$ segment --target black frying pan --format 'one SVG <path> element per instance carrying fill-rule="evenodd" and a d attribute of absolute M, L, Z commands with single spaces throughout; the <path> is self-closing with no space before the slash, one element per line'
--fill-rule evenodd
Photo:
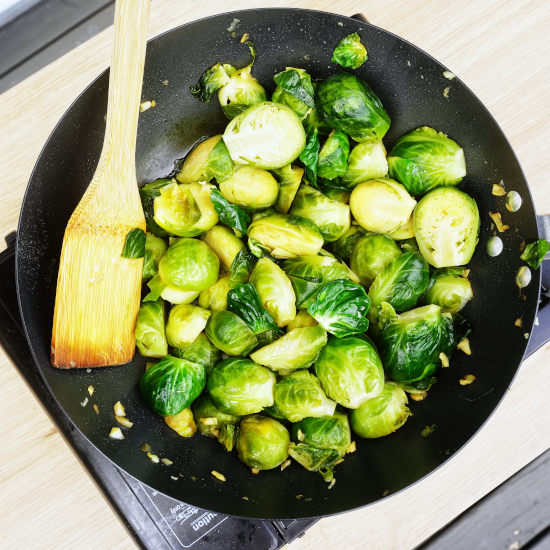
<path fill-rule="evenodd" d="M 260 518 L 297 518 L 332 514 L 363 506 L 411 485 L 445 462 L 476 433 L 500 401 L 520 365 L 527 343 L 523 333 L 531 331 L 537 307 L 540 283 L 538 271 L 521 297 L 513 279 L 520 264 L 520 243 L 538 238 L 534 206 L 520 166 L 505 136 L 483 105 L 457 78 L 449 82 L 442 74 L 446 68 L 419 49 L 387 31 L 353 19 L 322 12 L 285 9 L 265 9 L 219 15 L 176 28 L 148 42 L 142 98 L 155 99 L 158 105 L 140 116 L 136 157 L 138 181 L 140 185 L 173 172 L 174 160 L 183 157 L 199 138 L 221 132 L 227 122 L 215 100 L 204 106 L 188 92 L 205 68 L 220 60 L 242 66 L 249 61 L 248 49 L 237 40 L 244 31 L 249 33 L 258 51 L 253 74 L 272 91 L 274 74 L 287 66 L 302 67 L 319 79 L 339 70 L 330 61 L 333 48 L 342 37 L 357 30 L 368 48 L 369 60 L 356 72 L 374 88 L 393 120 L 384 142 L 388 148 L 407 130 L 426 124 L 447 133 L 464 148 L 469 172 L 461 186 L 477 200 L 482 217 L 480 242 L 470 266 L 475 298 L 463 312 L 473 325 L 471 358 L 457 351 L 449 369 L 443 369 L 427 400 L 410 404 L 414 415 L 397 433 L 379 440 L 357 440 L 357 451 L 336 468 L 337 484 L 329 491 L 321 477 L 294 464 L 282 473 L 278 469 L 255 476 L 233 454 L 223 452 L 217 441 L 199 435 L 189 440 L 178 436 L 144 404 L 136 385 L 146 363 L 139 355 L 128 366 L 72 371 L 57 370 L 50 365 L 50 338 L 59 255 L 66 223 L 92 176 L 98 159 L 105 129 L 108 73 L 101 74 L 74 102 L 50 136 L 32 174 L 22 208 L 17 243 L 17 284 L 22 317 L 36 365 L 56 398 L 88 440 L 118 466 L 151 487 L 184 502 L 221 513 Z M 484 248 L 492 232 L 488 211 L 500 211 L 511 228 L 503 235 L 504 253 L 489 259 Z M 134 425 L 122 442 L 107 437 L 114 420 L 111 405 L 120 399 Z M 506 211 L 503 198 L 491 196 L 491 184 L 502 179 L 523 197 L 523 207 L 515 214 Z M 175 461 L 172 467 L 152 463 L 138 447 L 147 441 L 158 455 Z M 462 388 L 457 381 L 468 372 L 476 375 L 476 383 Z M 226 30 L 235 16 L 241 21 L 236 39 Z M 429 423 L 439 426 L 429 439 L 419 433 Z M 96 391 L 86 407 L 80 406 L 91 383 Z M 227 483 L 218 482 L 208 473 L 214 469 L 226 475 Z M 513 326 L 517 317 L 523 317 L 523 329 Z M 184 475 L 176 482 L 169 476 L 179 471 Z M 90 405 L 97 402 L 101 412 L 96 416 Z M 447 85 L 450 89 L 448 100 L 442 93 Z"/>

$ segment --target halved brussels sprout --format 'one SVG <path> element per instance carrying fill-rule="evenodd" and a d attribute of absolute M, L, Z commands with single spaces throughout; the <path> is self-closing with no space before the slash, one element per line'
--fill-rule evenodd
<path fill-rule="evenodd" d="M 398 386 L 393 383 L 387 382 L 381 394 L 365 402 L 357 409 L 350 411 L 350 421 L 353 431 L 359 436 L 365 438 L 376 438 L 385 436 L 391 434 L 403 425 L 411 414 L 410 410 L 407 406 L 408 401 L 406 393 Z"/>
<path fill-rule="evenodd" d="M 221 352 L 210 342 L 205 333 L 201 333 L 195 340 L 194 342 L 184 349 L 180 349 L 176 348 L 172 350 L 172 354 L 177 357 L 202 365 L 205 367 L 207 374 L 209 374 L 221 357 Z"/>
<path fill-rule="evenodd" d="M 290 441 L 288 430 L 277 420 L 259 415 L 246 416 L 241 420 L 236 448 L 240 460 L 250 467 L 259 470 L 267 470 L 275 468 L 284 462 L 288 456 L 288 449 Z"/>
<path fill-rule="evenodd" d="M 318 322 L 306 311 L 302 310 L 297 312 L 296 316 L 287 326 L 287 331 L 289 332 L 296 328 L 301 328 L 317 326 Z"/>
<path fill-rule="evenodd" d="M 347 267 L 335 258 L 323 255 L 312 255 L 286 260 L 283 264 L 283 269 L 289 278 L 295 291 L 297 308 L 306 308 L 313 299 L 322 284 L 329 281 L 348 277 L 348 271 Z"/>
<path fill-rule="evenodd" d="M 164 417 L 165 423 L 180 436 L 185 437 L 192 437 L 196 432 L 196 426 L 191 409 L 187 408 L 174 415 L 171 415 Z"/>
<path fill-rule="evenodd" d="M 471 284 L 468 278 L 462 276 L 462 268 L 456 269 L 444 269 L 435 272 L 433 276 L 434 282 L 424 295 L 421 301 L 422 304 L 435 304 L 441 307 L 443 313 L 450 313 L 454 315 L 463 309 L 469 300 L 473 299 L 473 293 Z"/>
<path fill-rule="evenodd" d="M 411 214 L 410 218 L 406 223 L 394 230 L 388 234 L 392 239 L 397 240 L 405 240 L 409 239 L 414 238 L 415 234 L 414 232 L 413 215 Z"/>
<path fill-rule="evenodd" d="M 135 330 L 136 345 L 140 354 L 149 357 L 164 357 L 168 352 L 165 330 L 165 313 L 164 304 L 162 300 L 144 302 L 141 304 L 137 318 Z"/>
<path fill-rule="evenodd" d="M 238 253 L 244 249 L 244 243 L 237 237 L 236 237 L 232 230 L 219 224 L 208 231 L 202 238 L 202 239 L 216 254 L 224 268 L 229 271 L 234 260 Z"/>
<path fill-rule="evenodd" d="M 201 291 L 211 286 L 217 280 L 219 271 L 219 258 L 210 247 L 200 240 L 189 238 L 180 238 L 173 241 L 159 263 L 159 276 L 166 285 L 180 290 Z"/>
<path fill-rule="evenodd" d="M 190 87 L 191 93 L 200 100 L 204 102 L 209 102 L 213 94 L 228 83 L 230 78 L 236 71 L 235 67 L 229 64 L 216 63 L 202 74 L 197 84 Z"/>
<path fill-rule="evenodd" d="M 199 143 L 186 157 L 182 167 L 175 178 L 182 184 L 211 181 L 215 177 L 219 182 L 230 177 L 233 171 L 233 163 L 221 135 L 215 135 Z"/>
<path fill-rule="evenodd" d="M 154 221 L 154 201 L 160 194 L 160 189 L 165 186 L 171 183 L 175 183 L 175 180 L 168 178 L 161 178 L 149 183 L 148 183 L 139 189 L 139 193 L 146 221 L 147 230 L 156 236 L 161 237 L 167 237 L 169 234 Z"/>
<path fill-rule="evenodd" d="M 457 185 L 466 174 L 466 167 L 463 149 L 454 141 L 449 138 L 443 133 L 425 126 L 411 131 L 398 139 L 388 157 L 389 171 L 391 177 L 401 182 L 412 195 L 421 195 L 430 189 L 439 186 Z"/>
<path fill-rule="evenodd" d="M 211 398 L 218 409 L 227 414 L 241 416 L 258 412 L 264 408 L 273 405 L 274 401 L 273 393 L 276 381 L 275 375 L 267 368 L 259 365 L 248 359 L 230 358 L 219 363 L 210 374 L 207 384 L 207 388 Z"/>
<path fill-rule="evenodd" d="M 367 316 L 370 306 L 370 301 L 364 288 L 360 285 L 346 279 L 339 279 L 322 284 L 313 301 L 308 306 L 306 311 L 313 317 L 330 333 L 339 338 L 353 334 L 364 333 L 368 329 L 369 321 Z"/>
<path fill-rule="evenodd" d="M 271 343 L 274 339 L 278 338 L 282 333 L 269 313 L 263 308 L 257 291 L 252 283 L 242 283 L 237 285 L 229 291 L 227 298 L 228 309 L 243 319 L 248 326 L 256 336 L 259 345 L 263 345 Z"/>
<path fill-rule="evenodd" d="M 158 264 L 161 258 L 167 249 L 167 245 L 164 239 L 156 236 L 151 233 L 147 233 L 146 235 L 144 259 L 142 277 L 143 281 L 148 280 L 155 276 L 158 270 Z"/>
<path fill-rule="evenodd" d="M 182 290 L 168 286 L 164 286 L 160 295 L 160 297 L 169 302 L 173 304 L 188 304 L 193 302 L 199 295 L 199 291 L 190 291 Z"/>
<path fill-rule="evenodd" d="M 307 417 L 319 417 L 332 415 L 335 411 L 336 403 L 327 397 L 321 386 L 319 380 L 311 373 L 307 370 L 298 370 L 284 377 L 275 385 L 274 396 L 276 406 L 286 419 L 292 422 L 297 422 Z"/>
<path fill-rule="evenodd" d="M 390 126 L 390 119 L 378 97 L 365 81 L 349 73 L 341 72 L 330 76 L 317 87 L 316 107 L 321 117 L 333 128 L 343 131 L 355 140 L 360 142 L 371 141 L 377 141 L 383 138 Z"/>
<path fill-rule="evenodd" d="M 305 133 L 299 117 L 289 108 L 282 104 L 266 101 L 252 106 L 235 117 L 227 126 L 223 138 L 233 161 L 239 164 L 248 164 L 268 170 L 280 168 L 294 161 L 299 155 L 305 145 Z"/>
<path fill-rule="evenodd" d="M 210 311 L 199 307 L 187 304 L 181 304 L 173 307 L 170 311 L 166 328 L 166 336 L 170 346 L 181 349 L 185 349 L 194 342 L 201 332 L 203 331 L 210 316 Z"/>
<path fill-rule="evenodd" d="M 338 201 L 328 198 L 319 191 L 309 186 L 300 186 L 290 210 L 290 215 L 299 216 L 313 222 L 318 228 L 324 240 L 328 242 L 334 241 L 341 237 L 350 228 L 350 207 Z"/>
<path fill-rule="evenodd" d="M 330 180 L 343 176 L 347 172 L 348 166 L 348 159 L 350 148 L 348 136 L 344 132 L 337 130 L 332 130 L 319 152 L 317 173 L 320 178 L 324 178 Z"/>
<path fill-rule="evenodd" d="M 167 355 L 141 375 L 139 382 L 140 392 L 149 406 L 163 417 L 175 415 L 187 408 L 204 389 L 206 381 L 206 374 L 205 367 L 187 360 Z"/>
<path fill-rule="evenodd" d="M 437 268 L 465 265 L 470 261 L 477 244 L 480 225 L 479 211 L 475 200 L 465 193 L 453 187 L 439 187 L 426 194 L 419 202 L 414 212 L 414 226 L 415 236 L 421 253 L 430 264 Z"/>
<path fill-rule="evenodd" d="M 401 184 L 387 178 L 380 178 L 375 180 L 364 182 L 355 187 L 350 198 L 350 208 L 355 219 L 364 229 L 377 233 L 388 233 L 400 227 L 408 221 L 414 209 L 416 202 Z"/>
<path fill-rule="evenodd" d="M 349 156 L 347 169 L 340 182 L 350 189 L 363 182 L 384 177 L 388 175 L 388 163 L 386 157 L 386 149 L 381 141 L 358 143 L 352 150 Z"/>
<path fill-rule="evenodd" d="M 249 354 L 258 344 L 258 340 L 252 331 L 244 321 L 237 315 L 229 311 L 212 311 L 211 315 L 206 325 L 205 330 L 208 337 L 215 346 L 223 352 L 231 356 L 244 356 Z"/>
<path fill-rule="evenodd" d="M 216 283 L 207 289 L 204 290 L 200 293 L 198 303 L 200 307 L 214 311 L 222 311 L 227 309 L 227 295 L 230 289 L 229 275 L 221 276 Z"/>
<path fill-rule="evenodd" d="M 288 67 L 283 71 L 274 75 L 274 80 L 277 86 L 272 96 L 272 101 L 278 103 L 284 104 L 290 108 L 303 120 L 311 111 L 314 106 L 314 90 L 310 75 L 305 70 L 297 68 Z"/>
<path fill-rule="evenodd" d="M 454 328 L 450 314 L 442 314 L 440 306 L 434 305 L 429 305 L 414 309 L 398 315 L 389 303 L 383 302 L 381 306 L 380 317 L 378 323 L 380 328 L 378 343 L 384 367 L 389 375 L 398 382 L 415 382 L 431 376 L 441 363 L 440 353 L 450 356 L 454 348 Z"/>
<path fill-rule="evenodd" d="M 357 336 L 348 336 L 343 338 L 331 338 L 321 352 L 315 364 L 315 372 L 328 396 L 344 407 L 353 409 L 357 408 L 366 401 L 380 394 L 384 384 L 384 370 L 376 349 L 372 343 L 365 338 Z"/>
<path fill-rule="evenodd" d="M 264 209 L 274 205 L 277 199 L 279 189 L 279 185 L 276 180 L 268 171 L 252 166 L 238 166 L 234 171 L 232 177 L 219 184 L 220 191 L 225 198 L 232 203 L 253 210 Z"/>
<path fill-rule="evenodd" d="M 292 440 L 289 449 L 290 456 L 308 470 L 319 472 L 328 483 L 333 477 L 333 468 L 341 462 L 347 451 L 351 442 L 351 434 L 348 420 L 346 414 L 337 413 L 332 416 L 317 418 L 305 418 L 292 426 L 291 434 Z"/>
<path fill-rule="evenodd" d="M 297 216 L 281 214 L 275 214 L 260 218 L 252 223 L 249 228 L 249 241 L 256 242 L 269 251 L 274 258 L 293 258 L 297 256 L 317 255 L 323 244 L 323 239 L 319 230 L 311 221 Z"/>
<path fill-rule="evenodd" d="M 358 225 L 351 225 L 347 232 L 338 239 L 336 241 L 332 242 L 330 246 L 333 253 L 342 260 L 349 263 L 352 256 L 352 251 L 357 241 L 361 239 L 366 233 L 364 229 Z M 352 267 L 352 271 L 359 275 Z"/>
<path fill-rule="evenodd" d="M 273 318 L 278 327 L 282 327 L 288 325 L 296 316 L 296 297 L 291 283 L 288 277 L 280 267 L 268 258 L 260 258 L 250 274 L 250 281 L 256 289 L 260 298 L 262 305 Z"/>
<path fill-rule="evenodd" d="M 304 169 L 290 164 L 278 169 L 271 171 L 279 184 L 279 192 L 275 206 L 275 210 L 280 213 L 286 214 L 290 208 L 301 182 L 304 173 Z"/>
<path fill-rule="evenodd" d="M 369 289 L 369 297 L 373 306 L 378 306 L 383 302 L 388 302 L 397 312 L 405 311 L 415 306 L 419 299 L 427 290 L 430 280 L 428 265 L 422 256 L 415 252 L 408 252 L 400 255 L 386 266 L 376 277 Z"/>
<path fill-rule="evenodd" d="M 401 255 L 401 250 L 394 240 L 384 234 L 373 234 L 360 237 L 356 242 L 351 253 L 351 257 L 350 266 L 352 270 L 359 278 L 361 283 L 367 287 L 369 287 L 377 276 L 388 264 Z"/>
<path fill-rule="evenodd" d="M 209 394 L 205 392 L 195 400 L 192 407 L 194 418 L 200 433 L 209 436 L 216 437 L 221 444 L 229 451 L 233 449 L 236 442 L 237 428 L 239 417 L 222 412 L 216 407 Z"/>
<path fill-rule="evenodd" d="M 327 197 L 331 199 L 345 204 L 349 204 L 349 200 L 352 193 L 336 187 L 333 187 L 327 184 L 327 180 L 324 180 L 318 183 L 319 190 Z"/>
<path fill-rule="evenodd" d="M 360 67 L 368 58 L 367 52 L 357 33 L 352 33 L 341 40 L 333 52 L 332 62 L 347 68 L 356 69 Z"/>
<path fill-rule="evenodd" d="M 228 83 L 219 90 L 218 94 L 218 98 L 223 111 L 230 120 L 253 105 L 267 100 L 265 90 L 255 77 L 251 75 L 252 64 L 231 75 Z"/>
<path fill-rule="evenodd" d="M 161 227 L 173 235 L 185 237 L 192 237 L 206 232 L 218 223 L 218 217 L 210 197 L 211 186 L 197 183 L 179 184 L 172 183 L 165 186 L 160 190 L 160 195 L 154 201 L 154 220 Z"/>
<path fill-rule="evenodd" d="M 270 344 L 259 349 L 250 355 L 251 359 L 260 364 L 268 367 L 279 374 L 287 374 L 293 370 L 308 368 L 316 359 L 327 341 L 327 334 L 323 327 L 317 325 L 297 328 L 290 330 L 284 335 Z"/>

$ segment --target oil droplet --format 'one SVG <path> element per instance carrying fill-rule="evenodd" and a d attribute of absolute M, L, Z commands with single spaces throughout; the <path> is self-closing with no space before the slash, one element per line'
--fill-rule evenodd
<path fill-rule="evenodd" d="M 519 193 L 515 191 L 509 191 L 506 196 L 506 208 L 511 212 L 517 212 L 520 208 L 522 204 L 522 199 Z"/>
<path fill-rule="evenodd" d="M 532 274 L 530 269 L 526 266 L 522 266 L 517 271 L 515 280 L 516 284 L 520 289 L 528 286 L 532 278 Z"/>
<path fill-rule="evenodd" d="M 500 237 L 494 236 L 488 240 L 486 248 L 488 255 L 492 257 L 496 257 L 502 252 L 503 248 L 503 243 Z"/>

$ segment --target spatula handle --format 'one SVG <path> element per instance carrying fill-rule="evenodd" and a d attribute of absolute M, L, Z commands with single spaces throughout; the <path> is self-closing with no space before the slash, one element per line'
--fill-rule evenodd
<path fill-rule="evenodd" d="M 135 173 L 135 149 L 145 57 L 148 19 L 149 20 L 150 0 L 116 0 L 114 23 L 114 45 L 110 70 L 109 91 L 105 141 L 102 156 L 107 155 L 108 161 L 122 173 Z"/>

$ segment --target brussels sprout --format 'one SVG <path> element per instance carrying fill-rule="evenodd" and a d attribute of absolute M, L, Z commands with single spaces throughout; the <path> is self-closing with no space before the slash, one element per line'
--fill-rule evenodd
<path fill-rule="evenodd" d="M 361 239 L 366 234 L 363 228 L 357 225 L 351 225 L 347 232 L 331 244 L 331 250 L 335 255 L 344 261 L 349 263 L 352 256 L 352 251 L 357 241 Z M 352 266 L 352 271 L 356 272 Z"/>
<path fill-rule="evenodd" d="M 222 311 L 227 309 L 227 295 L 231 287 L 229 277 L 229 275 L 221 276 L 216 283 L 207 289 L 203 290 L 199 295 L 198 303 L 200 307 L 214 311 Z"/>
<path fill-rule="evenodd" d="M 201 239 L 215 252 L 225 270 L 230 270 L 232 264 L 239 252 L 244 249 L 244 243 L 237 237 L 236 237 L 232 230 L 220 225 L 217 225 L 208 231 Z"/>
<path fill-rule="evenodd" d="M 342 67 L 356 69 L 362 65 L 368 58 L 367 52 L 363 44 L 361 43 L 359 35 L 356 33 L 352 33 L 342 39 L 334 50 L 332 58 L 332 62 L 341 65 Z"/>
<path fill-rule="evenodd" d="M 424 295 L 420 304 L 435 304 L 440 306 L 443 313 L 450 313 L 453 315 L 462 310 L 469 300 L 473 299 L 473 292 L 469 279 L 462 276 L 462 267 L 454 270 L 450 269 L 445 269 L 436 271 L 433 276 L 433 284 Z"/>
<path fill-rule="evenodd" d="M 270 343 L 282 334 L 270 314 L 263 308 L 257 290 L 251 282 L 237 285 L 228 292 L 227 300 L 228 310 L 234 313 L 244 320 L 248 326 L 256 336 L 259 345 L 265 345 Z"/>
<path fill-rule="evenodd" d="M 357 408 L 366 401 L 380 394 L 384 384 L 384 370 L 376 349 L 372 343 L 366 339 L 358 336 L 348 336 L 343 338 L 331 338 L 321 352 L 315 364 L 315 372 L 328 396 L 344 407 L 353 409 Z"/>
<path fill-rule="evenodd" d="M 275 210 L 280 213 L 286 214 L 290 208 L 301 182 L 302 177 L 304 173 L 304 169 L 290 164 L 279 169 L 271 171 L 279 184 L 279 192 L 275 206 Z"/>
<path fill-rule="evenodd" d="M 192 407 L 194 418 L 200 433 L 209 436 L 216 437 L 221 444 L 229 451 L 233 450 L 237 437 L 237 425 L 240 417 L 224 413 L 217 408 L 208 393 L 205 392 L 195 400 Z"/>
<path fill-rule="evenodd" d="M 314 90 L 310 75 L 305 70 L 291 67 L 287 67 L 285 71 L 278 73 L 274 76 L 274 80 L 277 86 L 272 96 L 272 101 L 283 104 L 290 108 L 303 120 L 311 111 L 314 106 Z"/>
<path fill-rule="evenodd" d="M 325 241 L 334 241 L 341 237 L 350 227 L 350 210 L 349 206 L 340 202 L 330 199 L 314 188 L 309 186 L 303 186 L 299 188 L 294 201 L 290 210 L 290 215 L 299 216 L 313 222 L 318 228 Z"/>
<path fill-rule="evenodd" d="M 348 158 L 350 150 L 349 140 L 346 134 L 338 130 L 332 130 L 319 153 L 317 172 L 319 177 L 331 180 L 342 176 L 346 173 L 347 169 Z"/>
<path fill-rule="evenodd" d="M 433 266 L 438 268 L 463 265 L 469 262 L 474 252 L 477 243 L 480 225 L 479 211 L 476 202 L 467 194 L 453 187 L 440 187 L 431 191 L 422 198 L 415 209 L 413 219 L 415 235 L 421 254 Z"/>
<path fill-rule="evenodd" d="M 293 258 L 299 256 L 316 255 L 323 245 L 323 239 L 319 230 L 311 221 L 293 215 L 275 214 L 260 218 L 252 223 L 249 228 L 249 244 L 256 242 L 270 251 L 271 255 L 276 258 Z"/>
<path fill-rule="evenodd" d="M 220 223 L 221 223 L 233 228 L 246 236 L 248 226 L 251 221 L 250 215 L 243 209 L 237 205 L 231 203 L 216 189 L 212 189 L 210 192 L 210 198 L 213 204 L 214 208 L 218 215 Z"/>
<path fill-rule="evenodd" d="M 385 436 L 391 434 L 403 425 L 411 414 L 410 410 L 407 406 L 408 400 L 406 394 L 400 387 L 393 383 L 388 382 L 384 386 L 382 393 L 376 397 L 370 399 L 364 403 L 357 409 L 350 411 L 350 421 L 353 431 L 359 436 L 365 438 L 376 438 Z"/>
<path fill-rule="evenodd" d="M 150 279 L 155 276 L 158 270 L 158 264 L 161 258 L 167 249 L 166 242 L 161 238 L 156 236 L 151 233 L 147 233 L 146 236 L 144 261 L 143 266 L 142 279 L 145 281 Z"/>
<path fill-rule="evenodd" d="M 308 305 L 307 311 L 314 318 L 330 333 L 339 338 L 354 334 L 363 333 L 368 329 L 369 321 L 366 317 L 370 307 L 370 301 L 364 288 L 360 285 L 345 279 L 339 279 L 322 284 L 313 302 Z"/>
<path fill-rule="evenodd" d="M 187 408 L 204 389 L 206 381 L 206 374 L 204 366 L 179 358 L 167 355 L 141 375 L 139 385 L 142 395 L 149 406 L 163 417 L 175 415 Z"/>
<path fill-rule="evenodd" d="M 427 290 L 430 280 L 428 265 L 421 255 L 415 252 L 408 252 L 400 255 L 386 266 L 376 277 L 369 289 L 369 297 L 373 306 L 378 306 L 383 302 L 388 302 L 397 312 L 405 311 L 415 306 L 419 299 Z"/>
<path fill-rule="evenodd" d="M 166 336 L 165 331 L 165 317 L 164 304 L 162 300 L 144 302 L 141 304 L 137 318 L 135 330 L 136 345 L 140 354 L 149 357 L 164 357 L 168 353 Z"/>
<path fill-rule="evenodd" d="M 258 259 L 247 249 L 242 249 L 235 257 L 230 267 L 229 282 L 230 287 L 240 283 L 244 283 L 248 282 L 252 271 Z"/>
<path fill-rule="evenodd" d="M 199 143 L 187 156 L 176 178 L 179 182 L 184 184 L 200 182 L 207 182 L 215 178 L 219 182 L 228 178 L 232 175 L 233 169 L 233 163 L 221 135 L 216 135 Z"/>
<path fill-rule="evenodd" d="M 339 188 L 327 185 L 327 180 L 323 180 L 318 183 L 318 187 L 321 192 L 327 197 L 331 199 L 345 204 L 349 203 L 351 192 L 343 190 Z"/>
<path fill-rule="evenodd" d="M 325 282 L 348 277 L 348 271 L 345 265 L 330 256 L 319 256 L 305 256 L 293 259 L 287 260 L 283 263 L 283 269 L 289 278 L 295 291 L 297 308 L 306 308 L 313 299 L 322 284 Z"/>
<path fill-rule="evenodd" d="M 538 269 L 550 249 L 550 243 L 544 239 L 539 239 L 531 243 L 526 246 L 520 257 L 524 261 L 533 269 Z"/>
<path fill-rule="evenodd" d="M 401 184 L 387 178 L 380 178 L 376 180 L 364 182 L 355 187 L 350 198 L 350 208 L 355 219 L 364 229 L 377 233 L 388 233 L 400 227 L 408 221 L 415 206 L 416 202 Z"/>
<path fill-rule="evenodd" d="M 342 72 L 330 76 L 317 87 L 316 107 L 321 117 L 333 128 L 343 131 L 358 142 L 377 141 L 383 138 L 390 125 L 390 119 L 377 95 L 372 90 L 367 83 L 352 74 Z"/>
<path fill-rule="evenodd" d="M 204 366 L 208 375 L 220 359 L 221 353 L 208 339 L 204 333 L 200 333 L 194 342 L 184 349 L 173 348 L 172 355 Z"/>
<path fill-rule="evenodd" d="M 157 224 L 171 234 L 184 237 L 193 237 L 209 230 L 218 223 L 218 216 L 210 199 L 211 186 L 197 183 L 179 184 L 172 183 L 165 186 L 160 190 L 160 195 L 154 200 L 154 219 Z"/>
<path fill-rule="evenodd" d="M 210 316 L 210 311 L 199 307 L 187 304 L 181 304 L 173 307 L 170 311 L 166 328 L 166 336 L 170 346 L 181 349 L 184 349 L 194 342 L 201 332 L 203 331 Z"/>
<path fill-rule="evenodd" d="M 252 210 L 263 209 L 270 207 L 276 202 L 279 190 L 279 186 L 275 178 L 268 171 L 252 166 L 240 166 L 235 169 L 232 177 L 220 184 L 220 191 L 225 198 L 232 203 Z"/>
<path fill-rule="evenodd" d="M 450 355 L 454 347 L 454 328 L 450 314 L 442 314 L 440 306 L 434 305 L 428 305 L 397 315 L 391 305 L 382 302 L 379 323 L 380 334 L 378 342 L 383 363 L 388 375 L 398 382 L 412 382 L 421 380 L 432 375 L 441 363 L 440 354 Z"/>
<path fill-rule="evenodd" d="M 351 253 L 351 257 L 350 266 L 352 270 L 359 278 L 361 283 L 367 287 L 369 287 L 377 276 L 388 264 L 401 255 L 401 250 L 394 240 L 388 236 L 383 234 L 372 234 L 361 237 L 356 241 Z"/>
<path fill-rule="evenodd" d="M 320 142 L 318 136 L 318 130 L 315 128 L 308 132 L 305 146 L 298 159 L 304 164 L 305 170 L 305 178 L 315 186 L 317 183 L 317 171 L 320 148 Z"/>
<path fill-rule="evenodd" d="M 193 415 L 190 409 L 187 408 L 174 415 L 165 416 L 164 419 L 166 424 L 179 435 L 183 437 L 192 437 L 196 432 L 196 425 L 194 421 Z"/>
<path fill-rule="evenodd" d="M 215 346 L 223 352 L 231 356 L 244 356 L 249 354 L 258 344 L 258 340 L 252 331 L 248 326 L 239 316 L 232 312 L 228 311 L 213 311 L 206 326 L 205 331 L 208 337 Z"/>
<path fill-rule="evenodd" d="M 231 65 L 229 64 L 216 63 L 202 74 L 198 82 L 195 86 L 191 86 L 190 90 L 193 95 L 204 102 L 209 102 L 212 95 L 229 82 L 230 78 L 237 70 Z"/>
<path fill-rule="evenodd" d="M 182 290 L 201 291 L 211 286 L 217 280 L 219 271 L 219 258 L 210 247 L 202 241 L 190 238 L 180 238 L 173 241 L 159 263 L 159 276 L 166 285 Z"/>
<path fill-rule="evenodd" d="M 233 161 L 239 164 L 248 164 L 268 170 L 280 168 L 294 161 L 299 155 L 305 145 L 305 132 L 298 116 L 289 108 L 281 104 L 266 101 L 252 106 L 235 117 L 227 126 L 223 138 Z"/>
<path fill-rule="evenodd" d="M 278 408 L 275 402 L 272 406 L 264 408 L 262 412 L 263 415 L 266 415 L 280 422 L 287 423 L 288 421 Z"/>
<path fill-rule="evenodd" d="M 399 181 L 412 195 L 420 195 L 437 186 L 446 186 L 458 184 L 466 174 L 466 167 L 463 149 L 455 142 L 442 133 L 425 126 L 411 131 L 398 139 L 388 157 L 389 172 L 391 177 Z"/>
<path fill-rule="evenodd" d="M 236 447 L 240 460 L 250 467 L 260 470 L 267 470 L 275 468 L 285 461 L 288 456 L 288 450 L 290 439 L 288 430 L 277 420 L 259 415 L 252 415 L 241 420 L 239 434 Z"/>
<path fill-rule="evenodd" d="M 267 99 L 265 90 L 258 80 L 251 75 L 251 64 L 232 75 L 228 83 L 219 90 L 218 97 L 222 109 L 227 117 L 231 119 L 244 111 L 251 106 L 263 102 Z"/>
<path fill-rule="evenodd" d="M 388 234 L 392 239 L 397 240 L 407 240 L 415 237 L 414 230 L 413 217 L 412 213 L 410 217 L 406 223 L 394 230 Z"/>
<path fill-rule="evenodd" d="M 165 186 L 171 183 L 175 183 L 175 181 L 168 178 L 161 178 L 147 184 L 140 188 L 139 192 L 142 205 L 146 221 L 147 230 L 154 235 L 160 237 L 165 237 L 169 234 L 154 221 L 154 202 L 156 197 L 160 196 L 160 189 Z"/>
<path fill-rule="evenodd" d="M 290 456 L 308 470 L 319 472 L 328 483 L 333 477 L 333 468 L 342 461 L 351 442 L 351 434 L 348 420 L 346 414 L 337 413 L 332 416 L 327 416 L 319 418 L 305 418 L 292 426 L 292 442 L 289 448 Z"/>
<path fill-rule="evenodd" d="M 219 363 L 213 370 L 208 379 L 207 388 L 212 400 L 218 409 L 227 414 L 241 416 L 258 412 L 274 403 L 273 393 L 276 380 L 275 375 L 267 368 L 259 365 L 248 359 L 229 358 Z"/>
<path fill-rule="evenodd" d="M 274 393 L 275 405 L 288 421 L 297 422 L 306 417 L 319 417 L 333 415 L 337 403 L 327 398 L 318 379 L 311 373 L 307 370 L 298 370 L 284 377 L 275 385 Z"/>
<path fill-rule="evenodd" d="M 296 297 L 291 283 L 288 277 L 280 267 L 268 258 L 260 258 L 250 274 L 250 281 L 256 289 L 262 305 L 272 317 L 277 325 L 281 327 L 285 326 L 295 318 L 296 314 Z"/>
<path fill-rule="evenodd" d="M 294 370 L 307 368 L 314 362 L 327 341 L 327 334 L 323 327 L 317 325 L 291 329 L 283 336 L 270 344 L 259 349 L 250 355 L 251 359 L 260 364 L 268 367 L 279 374 L 287 374 Z"/>
<path fill-rule="evenodd" d="M 306 311 L 302 310 L 297 312 L 296 316 L 287 326 L 287 331 L 289 332 L 294 329 L 299 328 L 312 327 L 318 325 L 317 321 Z"/>
<path fill-rule="evenodd" d="M 160 294 L 160 297 L 169 302 L 173 304 L 187 304 L 191 303 L 199 296 L 200 292 L 198 291 L 187 291 L 168 286 L 164 286 Z"/>
<path fill-rule="evenodd" d="M 349 156 L 347 169 L 340 182 L 350 189 L 363 182 L 384 177 L 388 175 L 388 163 L 386 157 L 386 149 L 381 141 L 358 143 L 352 150 Z"/>

